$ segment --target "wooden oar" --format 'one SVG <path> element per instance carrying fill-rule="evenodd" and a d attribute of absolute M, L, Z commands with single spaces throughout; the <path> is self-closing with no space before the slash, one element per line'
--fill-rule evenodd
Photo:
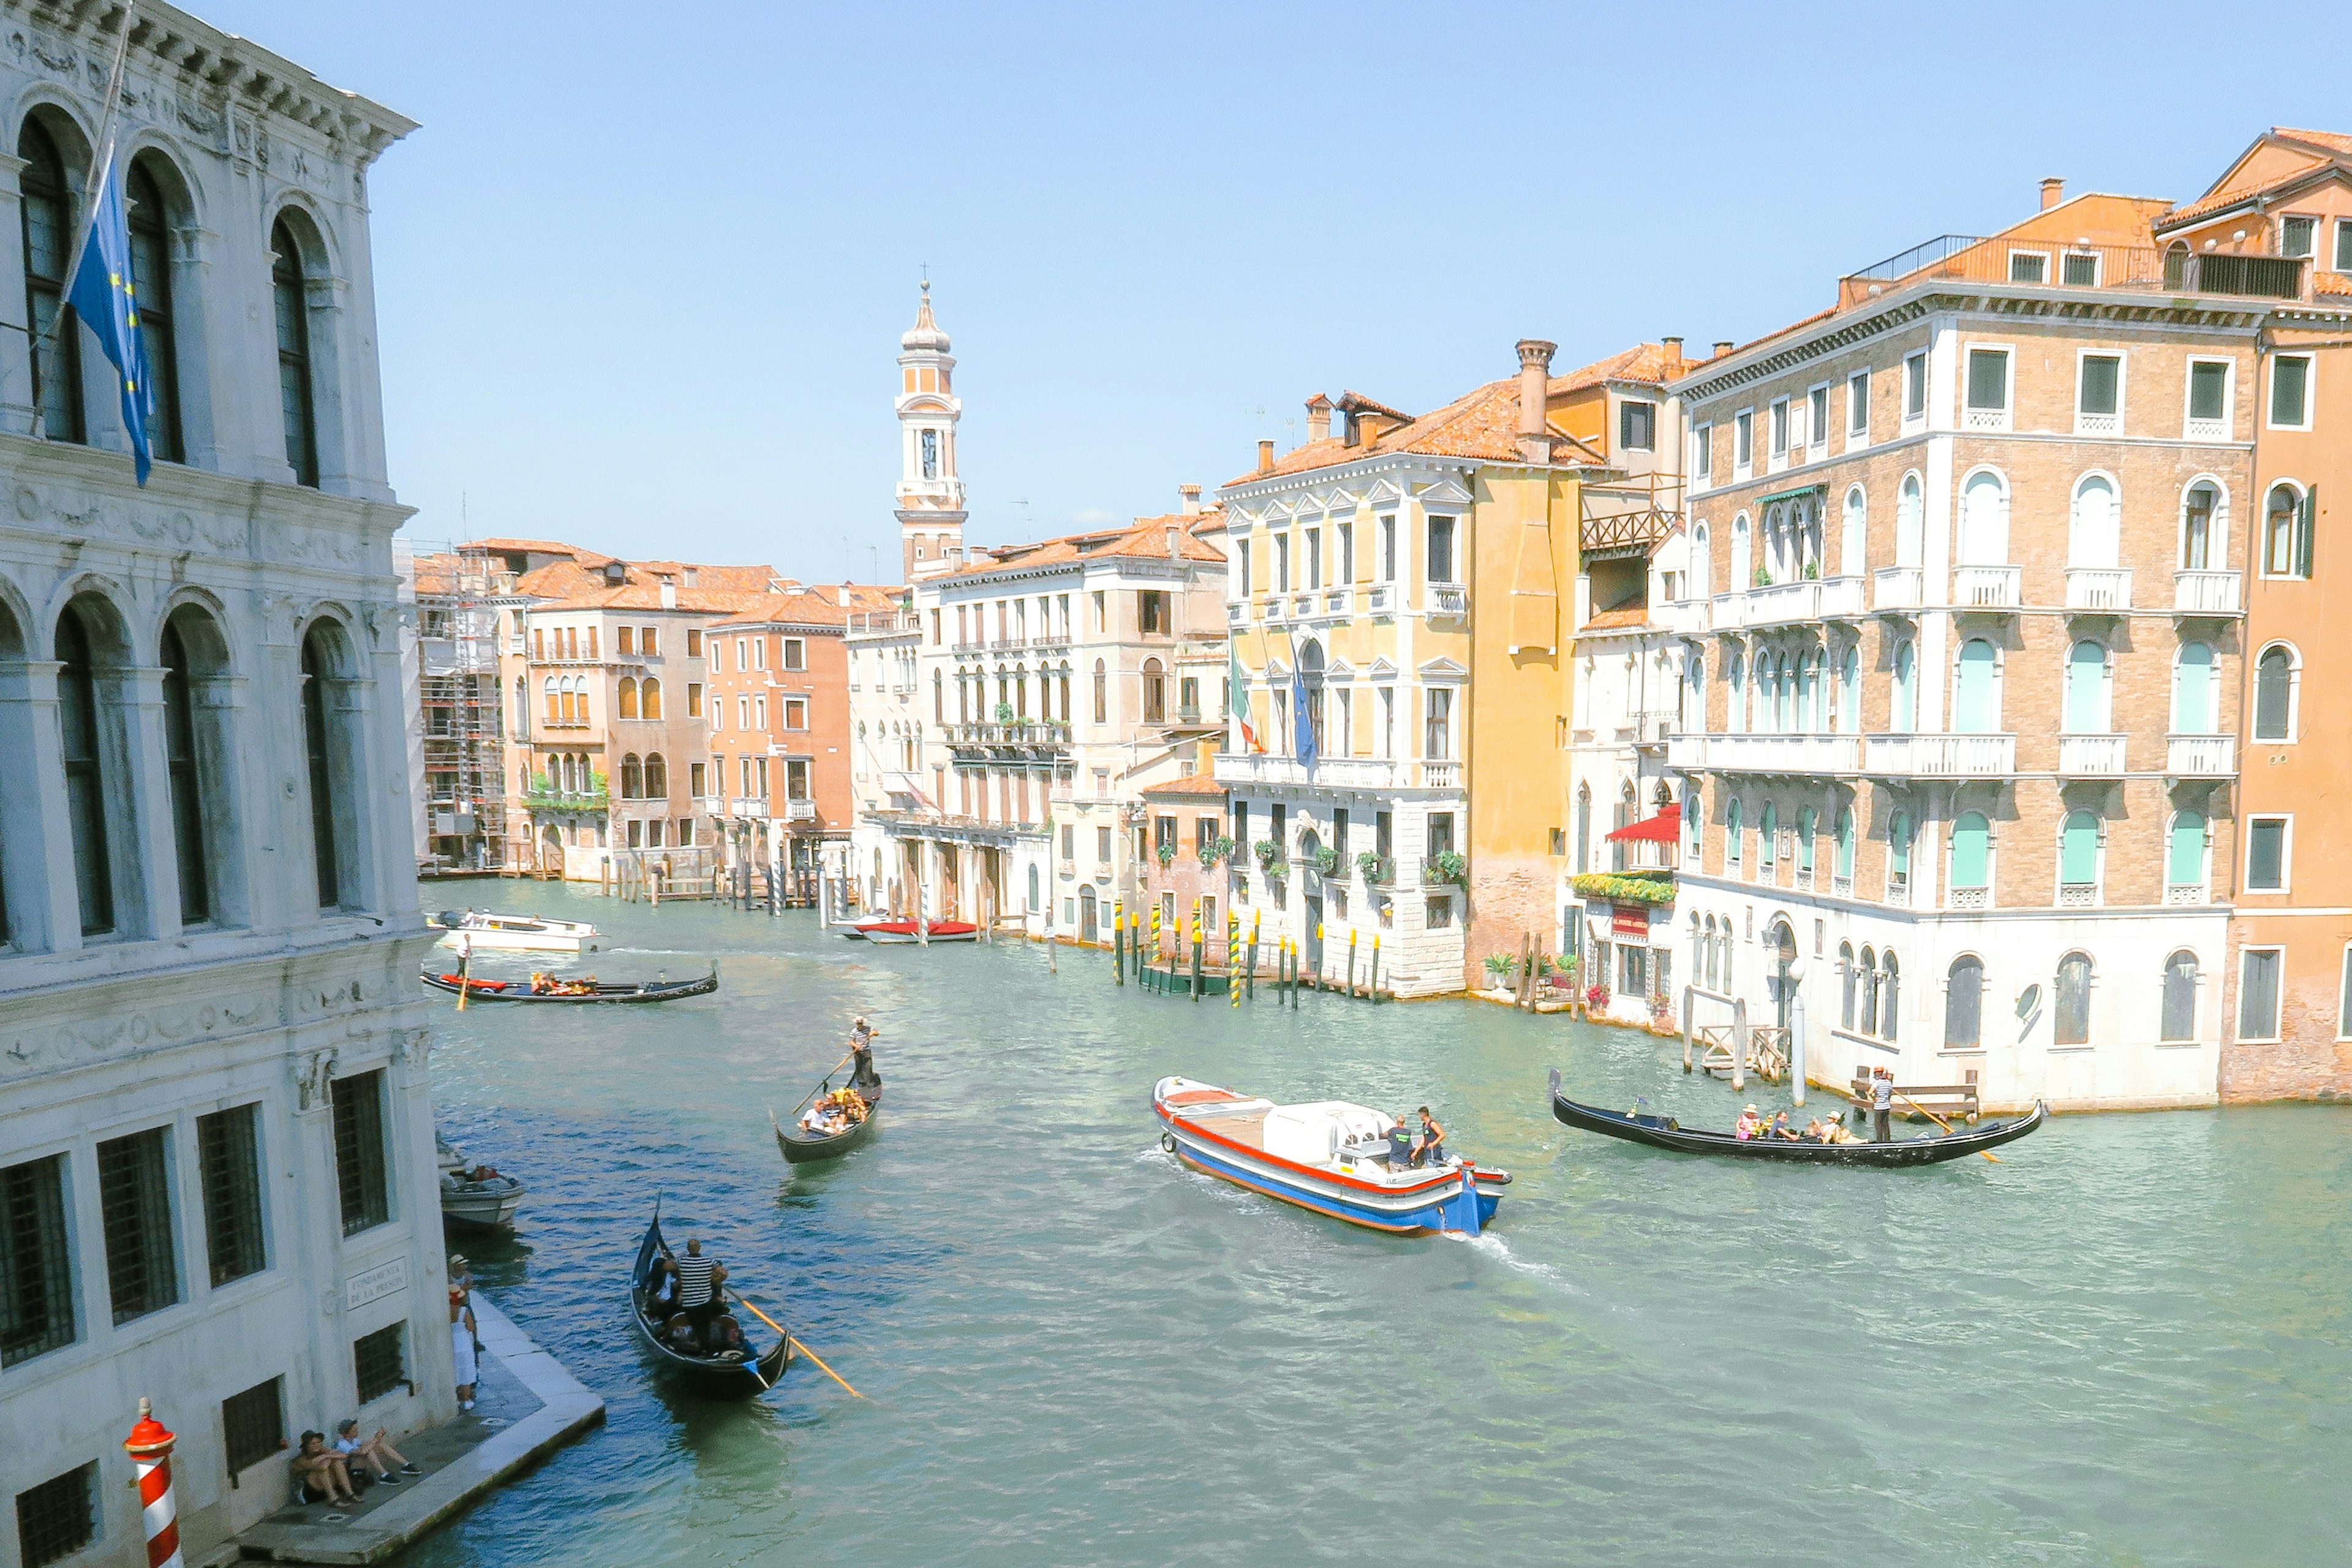
<path fill-rule="evenodd" d="M 831 1369 L 822 1359 L 795 1339 L 778 1323 L 748 1300 L 730 1290 L 729 1294 L 751 1310 L 765 1323 L 784 1338 L 786 1342 L 808 1358 L 855 1397 L 866 1397 Z"/>
<path fill-rule="evenodd" d="M 470 965 L 471 945 L 469 937 L 464 940 L 461 954 L 457 1010 L 465 1010 L 470 988 Z"/>
<path fill-rule="evenodd" d="M 845 1056 L 834 1069 L 829 1069 L 819 1088 L 824 1089 L 828 1083 L 833 1072 L 837 1072 L 853 1059 L 855 1053 L 853 1052 Z M 807 1106 L 815 1097 L 819 1090 L 813 1090 L 793 1108 L 796 1111 Z"/>
<path fill-rule="evenodd" d="M 1948 1135 L 1953 1133 L 1954 1130 L 1949 1123 L 1931 1110 L 1898 1091 L 1895 1091 L 1895 1098 L 1899 1099 L 1933 1121 Z M 1979 1155 L 1991 1163 L 2002 1163 L 1998 1156 L 1987 1150 L 1979 1150 Z"/>

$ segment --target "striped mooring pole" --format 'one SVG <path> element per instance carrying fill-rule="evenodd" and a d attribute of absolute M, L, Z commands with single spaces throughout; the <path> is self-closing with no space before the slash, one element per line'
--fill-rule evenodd
<path fill-rule="evenodd" d="M 153 1418 L 149 1399 L 142 1397 L 139 1403 L 139 1419 L 123 1446 L 134 1462 L 143 1519 L 149 1568 L 184 1568 L 171 1482 L 170 1459 L 176 1436 Z"/>

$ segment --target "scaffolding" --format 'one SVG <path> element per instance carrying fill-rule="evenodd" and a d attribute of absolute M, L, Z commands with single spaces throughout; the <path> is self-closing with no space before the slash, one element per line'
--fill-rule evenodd
<path fill-rule="evenodd" d="M 414 585 L 417 711 L 415 719 L 422 769 L 423 835 L 419 848 L 420 870 L 431 873 L 504 870 L 507 845 L 507 760 L 499 675 L 499 610 L 491 599 L 505 587 L 506 563 L 475 546 L 410 544 L 404 573 Z"/>

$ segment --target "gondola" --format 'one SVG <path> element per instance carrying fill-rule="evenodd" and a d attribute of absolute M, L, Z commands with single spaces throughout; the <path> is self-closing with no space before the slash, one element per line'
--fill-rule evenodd
<path fill-rule="evenodd" d="M 789 1126 L 778 1121 L 771 1110 L 771 1121 L 780 1151 L 787 1163 L 795 1165 L 834 1159 L 846 1154 L 869 1141 L 877 1124 L 882 1085 L 877 1076 L 869 1080 L 854 1080 L 850 1086 L 866 1104 L 866 1116 L 840 1131 L 829 1134 L 814 1133 L 801 1127 L 796 1120 Z M 831 1089 L 829 1077 L 823 1087 L 802 1102 L 802 1106 Z"/>
<path fill-rule="evenodd" d="M 495 1002 L 584 1005 L 655 1003 L 714 993 L 719 985 L 716 965 L 708 975 L 677 982 L 659 981 L 633 984 L 597 983 L 592 991 L 581 993 L 534 993 L 527 981 L 467 979 L 454 972 L 436 973 L 429 967 L 421 973 L 425 985 L 453 994 L 463 992 L 474 1003 Z"/>
<path fill-rule="evenodd" d="M 646 1287 L 655 1258 L 667 1250 L 661 1234 L 658 1200 L 631 1270 L 629 1296 L 630 1313 L 639 1338 L 658 1366 L 700 1394 L 716 1398 L 749 1398 L 767 1391 L 783 1375 L 791 1358 L 791 1340 L 780 1333 L 773 1347 L 751 1359 L 725 1360 L 691 1355 L 667 1343 L 646 1310 Z M 747 1312 L 737 1317 L 745 1331 L 746 1347 L 754 1346 L 753 1331 L 761 1325 Z"/>
<path fill-rule="evenodd" d="M 1885 1142 L 1829 1144 L 1764 1138 L 1740 1140 L 1728 1133 L 1681 1128 L 1672 1118 L 1603 1110 L 1572 1100 L 1560 1092 L 1561 1075 L 1555 1068 L 1549 1076 L 1553 1114 L 1563 1124 L 1633 1142 L 1676 1152 L 1831 1165 L 1886 1167 L 1925 1165 L 1965 1158 L 2023 1138 L 2036 1131 L 2046 1118 L 2046 1106 L 2039 1100 L 2025 1117 L 1940 1136 Z"/>

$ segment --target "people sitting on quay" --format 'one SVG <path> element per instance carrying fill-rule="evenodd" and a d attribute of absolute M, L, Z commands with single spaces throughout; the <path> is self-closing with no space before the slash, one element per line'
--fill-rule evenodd
<path fill-rule="evenodd" d="M 338 1508 L 356 1507 L 357 1496 L 343 1455 L 328 1449 L 323 1434 L 313 1429 L 303 1433 L 290 1465 L 299 1500 L 302 1504 L 330 1503 Z"/>
<path fill-rule="evenodd" d="M 1744 1107 L 1733 1128 L 1733 1136 L 1740 1141 L 1750 1141 L 1757 1137 L 1765 1126 L 1757 1106 L 1751 1103 Z"/>
<path fill-rule="evenodd" d="M 388 1485 L 398 1484 L 402 1475 L 415 1476 L 422 1472 L 389 1444 L 387 1429 L 379 1426 L 373 1436 L 362 1441 L 359 1436 L 357 1418 L 347 1418 L 339 1425 L 337 1436 L 331 1446 L 334 1453 L 341 1457 L 348 1474 L 352 1467 L 373 1467 L 377 1482 Z"/>

